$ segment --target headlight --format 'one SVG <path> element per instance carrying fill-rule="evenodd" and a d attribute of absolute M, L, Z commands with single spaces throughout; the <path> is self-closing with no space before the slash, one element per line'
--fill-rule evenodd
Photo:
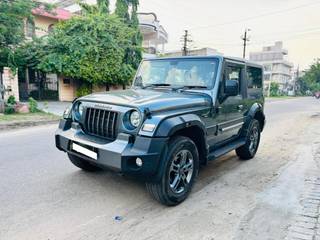
<path fill-rule="evenodd" d="M 79 102 L 74 106 L 74 116 L 75 120 L 79 121 L 81 119 L 83 112 L 84 108 L 83 103 Z"/>
<path fill-rule="evenodd" d="M 141 119 L 140 115 L 138 111 L 134 110 L 135 111 L 132 111 L 129 118 L 130 120 L 131 125 L 136 128 L 140 125 L 141 121 Z"/>

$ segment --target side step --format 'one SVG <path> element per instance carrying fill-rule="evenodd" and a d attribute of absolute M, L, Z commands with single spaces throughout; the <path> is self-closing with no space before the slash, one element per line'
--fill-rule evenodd
<path fill-rule="evenodd" d="M 245 144 L 245 139 L 238 139 L 225 145 L 217 149 L 210 153 L 209 152 L 208 159 L 209 161 L 213 160 L 223 155 L 224 155 L 229 152 L 236 149 L 237 148 Z"/>

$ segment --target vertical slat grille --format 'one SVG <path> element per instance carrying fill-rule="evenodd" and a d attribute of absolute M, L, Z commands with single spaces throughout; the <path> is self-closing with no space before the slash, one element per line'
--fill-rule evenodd
<path fill-rule="evenodd" d="M 116 132 L 117 117 L 117 113 L 115 112 L 110 111 L 101 109 L 91 108 L 87 108 L 86 118 L 85 121 L 85 125 L 84 123 L 86 133 L 93 135 L 110 139 L 115 139 L 117 131 Z"/>

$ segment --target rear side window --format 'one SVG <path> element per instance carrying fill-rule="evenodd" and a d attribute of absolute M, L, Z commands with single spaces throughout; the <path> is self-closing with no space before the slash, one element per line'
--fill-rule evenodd
<path fill-rule="evenodd" d="M 249 89 L 254 88 L 254 89 L 258 88 L 262 88 L 262 70 L 261 68 L 251 67 L 247 67 L 247 85 Z"/>

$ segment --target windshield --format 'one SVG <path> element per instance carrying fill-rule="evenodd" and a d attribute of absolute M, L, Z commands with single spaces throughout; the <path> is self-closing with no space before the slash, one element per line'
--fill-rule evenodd
<path fill-rule="evenodd" d="M 213 88 L 218 63 L 217 59 L 177 59 L 171 60 L 165 59 L 163 60 L 147 60 L 143 61 L 139 69 L 135 79 L 134 86 L 144 87 L 151 86 L 163 86 L 184 87 Z"/>

